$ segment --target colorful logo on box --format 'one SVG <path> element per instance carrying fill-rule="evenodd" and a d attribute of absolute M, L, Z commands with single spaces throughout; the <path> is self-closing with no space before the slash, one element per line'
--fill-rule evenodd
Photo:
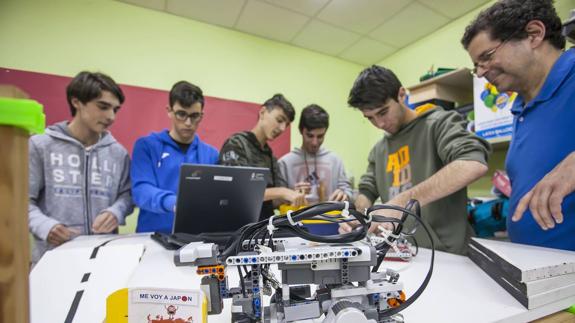
<path fill-rule="evenodd" d="M 514 100 L 518 93 L 513 92 L 509 92 L 499 93 L 499 92 L 494 85 L 490 83 L 486 83 L 484 91 L 480 95 L 481 100 L 483 101 L 485 106 L 493 112 L 497 112 L 497 111 L 502 109 L 510 102 Z"/>
<path fill-rule="evenodd" d="M 193 316 L 189 316 L 186 320 L 186 318 L 176 318 L 175 316 L 178 309 L 178 307 L 174 305 L 168 305 L 170 306 L 165 306 L 165 308 L 167 312 L 168 318 L 165 318 L 162 314 L 158 314 L 153 317 L 152 314 L 148 314 L 147 317 L 148 322 L 146 323 L 194 323 Z"/>

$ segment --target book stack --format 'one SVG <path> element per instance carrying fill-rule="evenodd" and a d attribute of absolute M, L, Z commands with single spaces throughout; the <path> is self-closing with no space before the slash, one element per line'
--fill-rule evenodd
<path fill-rule="evenodd" d="M 532 246 L 500 241 L 476 238 L 472 238 L 469 247 L 469 258 L 523 305 L 528 309 L 532 309 L 570 297 L 575 296 L 575 252 L 555 249 Z"/>

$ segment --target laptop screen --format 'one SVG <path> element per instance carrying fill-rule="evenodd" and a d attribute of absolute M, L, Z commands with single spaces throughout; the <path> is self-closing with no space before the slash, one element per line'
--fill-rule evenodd
<path fill-rule="evenodd" d="M 180 175 L 173 229 L 173 233 L 187 233 L 194 234 L 214 232 L 232 232 L 249 223 L 258 222 L 268 177 L 270 176 L 269 169 L 264 168 L 211 165 L 183 164 L 180 169 Z"/>

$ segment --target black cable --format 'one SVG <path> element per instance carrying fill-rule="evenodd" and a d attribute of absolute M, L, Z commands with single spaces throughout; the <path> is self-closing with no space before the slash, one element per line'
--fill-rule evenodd
<path fill-rule="evenodd" d="M 419 251 L 419 247 L 417 241 L 417 239 L 413 236 L 409 237 L 413 240 L 413 244 L 415 247 L 416 248 L 415 253 L 413 256 L 415 257 L 418 253 Z"/>
<path fill-rule="evenodd" d="M 293 232 L 298 236 L 304 239 L 311 241 L 323 243 L 347 243 L 357 241 L 365 238 L 368 229 L 368 225 L 363 214 L 359 212 L 352 207 L 349 207 L 349 215 L 356 219 L 360 224 L 359 228 L 349 233 L 325 236 L 312 234 L 304 230 L 297 226 L 295 227 L 290 224 L 289 220 L 281 218 L 283 221 L 278 223 L 280 227 L 285 227 Z M 315 217 L 319 214 L 323 214 L 332 211 L 339 211 L 343 209 L 345 205 L 344 203 L 323 203 L 312 207 L 300 210 L 302 211 L 292 213 L 292 219 L 297 222 Z"/>
<path fill-rule="evenodd" d="M 416 219 L 419 225 L 423 227 L 430 240 L 431 248 L 431 259 L 429 268 L 426 276 L 423 282 L 413 295 L 400 305 L 400 306 L 381 311 L 380 315 L 387 317 L 394 315 L 400 312 L 411 305 L 415 300 L 417 300 L 426 288 L 431 278 L 433 270 L 434 264 L 435 249 L 434 244 L 433 238 L 427 226 L 423 221 L 420 216 L 420 214 L 417 214 L 407 209 L 392 205 L 379 205 L 377 206 L 373 206 L 368 210 L 368 214 L 375 210 L 382 209 L 390 209 L 400 211 L 405 213 L 403 214 L 408 214 Z M 375 215 L 372 217 L 372 221 L 378 222 L 383 217 Z M 416 208 L 415 211 L 420 211 L 420 209 Z"/>
<path fill-rule="evenodd" d="M 246 297 L 245 288 L 245 286 L 243 278 L 243 274 L 241 270 L 241 266 L 237 266 L 238 272 L 240 279 L 240 286 L 242 291 L 242 295 L 245 297 Z"/>
<path fill-rule="evenodd" d="M 370 207 L 367 211 L 367 215 L 376 210 L 387 209 L 402 212 L 400 219 L 376 215 L 371 216 L 372 222 L 385 223 L 390 223 L 394 226 L 392 231 L 393 235 L 388 237 L 388 242 L 392 244 L 400 233 L 408 236 L 413 235 L 420 224 L 430 239 L 432 252 L 429 270 L 423 282 L 414 294 L 399 306 L 381 312 L 379 314 L 387 317 L 398 313 L 412 304 L 426 288 L 432 275 L 434 262 L 434 242 L 431 234 L 425 223 L 420 219 L 420 204 L 415 200 L 410 200 L 405 208 L 392 205 L 380 205 Z M 356 221 L 361 224 L 349 233 L 335 235 L 323 236 L 312 234 L 297 225 L 293 225 L 286 216 L 275 217 L 270 221 L 276 230 L 285 230 L 309 241 L 324 243 L 348 243 L 358 241 L 366 237 L 370 225 L 366 220 L 366 216 L 358 211 L 347 203 L 350 217 L 332 217 L 330 222 L 341 223 Z M 267 227 L 270 220 L 263 220 L 240 228 L 237 238 L 231 240 L 222 255 L 224 259 L 232 255 L 238 255 L 242 250 L 251 250 L 253 240 L 257 241 L 259 236 L 263 245 L 269 233 Z M 304 220 L 323 218 L 325 213 L 333 211 L 342 211 L 347 204 L 339 203 L 322 203 L 290 213 L 292 221 L 299 223 Z M 379 269 L 382 261 L 390 247 L 388 243 L 380 243 L 376 247 L 378 258 L 375 268 Z M 408 216 L 412 216 L 417 220 L 416 225 L 409 233 L 402 233 L 404 223 Z M 245 289 L 242 272 L 238 269 L 242 286 L 242 290 L 245 296 Z M 273 232 L 269 235 L 268 244 L 273 247 Z M 243 241 L 249 242 L 246 247 L 242 249 Z"/>
<path fill-rule="evenodd" d="M 288 231 L 299 237 L 310 241 L 324 243 L 348 243 L 358 241 L 364 238 L 367 234 L 369 227 L 364 215 L 347 203 L 348 209 L 351 219 L 359 222 L 360 226 L 351 232 L 343 234 L 324 236 L 312 234 L 298 226 L 293 226 L 290 222 L 287 216 L 274 217 L 271 222 L 276 229 Z M 242 250 L 242 245 L 243 241 L 248 240 L 248 251 L 251 246 L 252 239 L 257 238 L 258 233 L 264 234 L 270 221 L 266 219 L 255 223 L 246 225 L 240 229 L 238 237 L 229 244 L 222 254 L 224 259 L 230 256 L 239 254 Z M 292 212 L 291 215 L 292 221 L 298 222 L 316 217 L 332 211 L 341 211 L 346 207 L 346 203 L 340 202 L 321 203 Z M 268 238 L 273 240 L 273 234 Z M 347 222 L 348 220 L 341 220 Z"/>
<path fill-rule="evenodd" d="M 372 216 L 372 221 L 377 222 L 392 223 L 394 227 L 391 234 L 385 239 L 387 240 L 375 246 L 378 251 L 379 251 L 376 265 L 372 268 L 372 272 L 377 272 L 379 269 L 384 259 L 392 244 L 403 230 L 403 225 L 410 213 L 405 212 L 415 207 L 415 213 L 418 217 L 420 211 L 419 206 L 419 201 L 412 199 L 408 201 L 408 202 L 405 208 L 399 207 L 393 207 L 393 205 L 383 205 L 374 207 L 370 207 L 367 211 L 368 216 L 374 211 L 380 209 L 394 209 L 402 212 L 402 215 L 400 219 L 390 217 L 375 215 L 377 216 Z"/>

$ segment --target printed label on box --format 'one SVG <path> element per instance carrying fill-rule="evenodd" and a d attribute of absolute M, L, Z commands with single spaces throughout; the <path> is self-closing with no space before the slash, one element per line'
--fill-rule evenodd
<path fill-rule="evenodd" d="M 148 323 L 199 323 L 203 321 L 202 316 L 202 311 L 203 293 L 199 290 L 153 289 L 155 288 L 148 288 L 144 289 L 130 289 L 128 309 L 128 314 L 129 322 Z"/>

